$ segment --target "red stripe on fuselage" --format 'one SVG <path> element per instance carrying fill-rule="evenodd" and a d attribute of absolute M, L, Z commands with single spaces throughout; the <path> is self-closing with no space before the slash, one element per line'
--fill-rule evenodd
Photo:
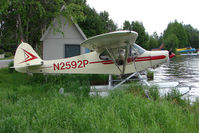
<path fill-rule="evenodd" d="M 106 61 L 99 61 L 93 62 L 89 62 L 89 64 L 101 63 L 105 64 L 103 63 L 107 63 L 114 62 L 112 60 L 108 60 Z"/>
<path fill-rule="evenodd" d="M 165 55 L 162 55 L 158 56 L 153 56 L 152 55 L 151 60 L 157 60 L 166 58 L 166 56 Z"/>
<path fill-rule="evenodd" d="M 153 56 L 149 57 L 151 56 L 143 57 L 139 57 L 135 58 L 135 63 L 136 62 L 147 61 L 154 60 L 158 60 L 166 58 L 166 56 L 164 55 L 159 55 L 157 56 Z M 89 62 L 89 64 L 101 63 L 106 65 L 107 64 L 113 64 L 115 63 L 111 60 L 107 60 L 109 61 L 103 61 Z M 133 61 L 134 59 L 132 58 L 128 58 L 127 61 L 129 63 Z"/>

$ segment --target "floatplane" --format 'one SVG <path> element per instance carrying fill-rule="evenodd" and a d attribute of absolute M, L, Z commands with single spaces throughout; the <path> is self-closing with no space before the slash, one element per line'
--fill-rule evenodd
<path fill-rule="evenodd" d="M 136 74 L 149 68 L 153 68 L 162 64 L 169 61 L 169 58 L 171 58 L 175 55 L 169 55 L 169 52 L 167 50 L 155 51 L 148 51 L 139 46 L 135 42 L 138 36 L 137 32 L 131 31 L 115 31 L 117 32 L 112 32 L 95 36 L 88 39 L 81 43 L 80 45 L 89 49 L 94 52 L 68 58 L 53 60 L 42 60 L 29 44 L 22 42 L 18 47 L 15 54 L 14 59 L 14 67 L 18 72 L 27 73 L 34 73 L 57 74 L 101 74 L 118 75 L 131 74 L 130 76 L 122 80 L 120 83 L 113 87 L 114 88 L 118 87 Z M 109 81 L 111 79 L 109 76 Z"/>

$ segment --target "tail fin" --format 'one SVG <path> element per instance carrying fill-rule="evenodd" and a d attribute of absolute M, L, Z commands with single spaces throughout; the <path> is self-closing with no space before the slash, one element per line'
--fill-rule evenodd
<path fill-rule="evenodd" d="M 31 66 L 35 66 L 42 65 L 43 63 L 43 61 L 33 49 L 29 44 L 22 42 L 18 47 L 15 54 L 14 59 L 14 67 L 17 71 L 21 72 L 25 72 L 24 69 L 25 68 Z"/>

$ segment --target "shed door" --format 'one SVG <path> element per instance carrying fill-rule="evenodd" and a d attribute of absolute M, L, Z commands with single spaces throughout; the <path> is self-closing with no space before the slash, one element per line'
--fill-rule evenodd
<path fill-rule="evenodd" d="M 80 55 L 80 45 L 73 45 L 75 44 L 71 45 L 67 44 L 65 46 L 65 58 L 71 57 L 75 56 Z"/>

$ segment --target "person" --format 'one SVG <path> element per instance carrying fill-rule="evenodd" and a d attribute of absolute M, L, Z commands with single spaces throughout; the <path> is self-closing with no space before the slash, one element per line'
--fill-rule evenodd
<path fill-rule="evenodd" d="M 117 64 L 119 65 L 123 65 L 124 64 L 125 56 L 125 49 L 120 49 L 119 52 L 118 60 Z"/>

